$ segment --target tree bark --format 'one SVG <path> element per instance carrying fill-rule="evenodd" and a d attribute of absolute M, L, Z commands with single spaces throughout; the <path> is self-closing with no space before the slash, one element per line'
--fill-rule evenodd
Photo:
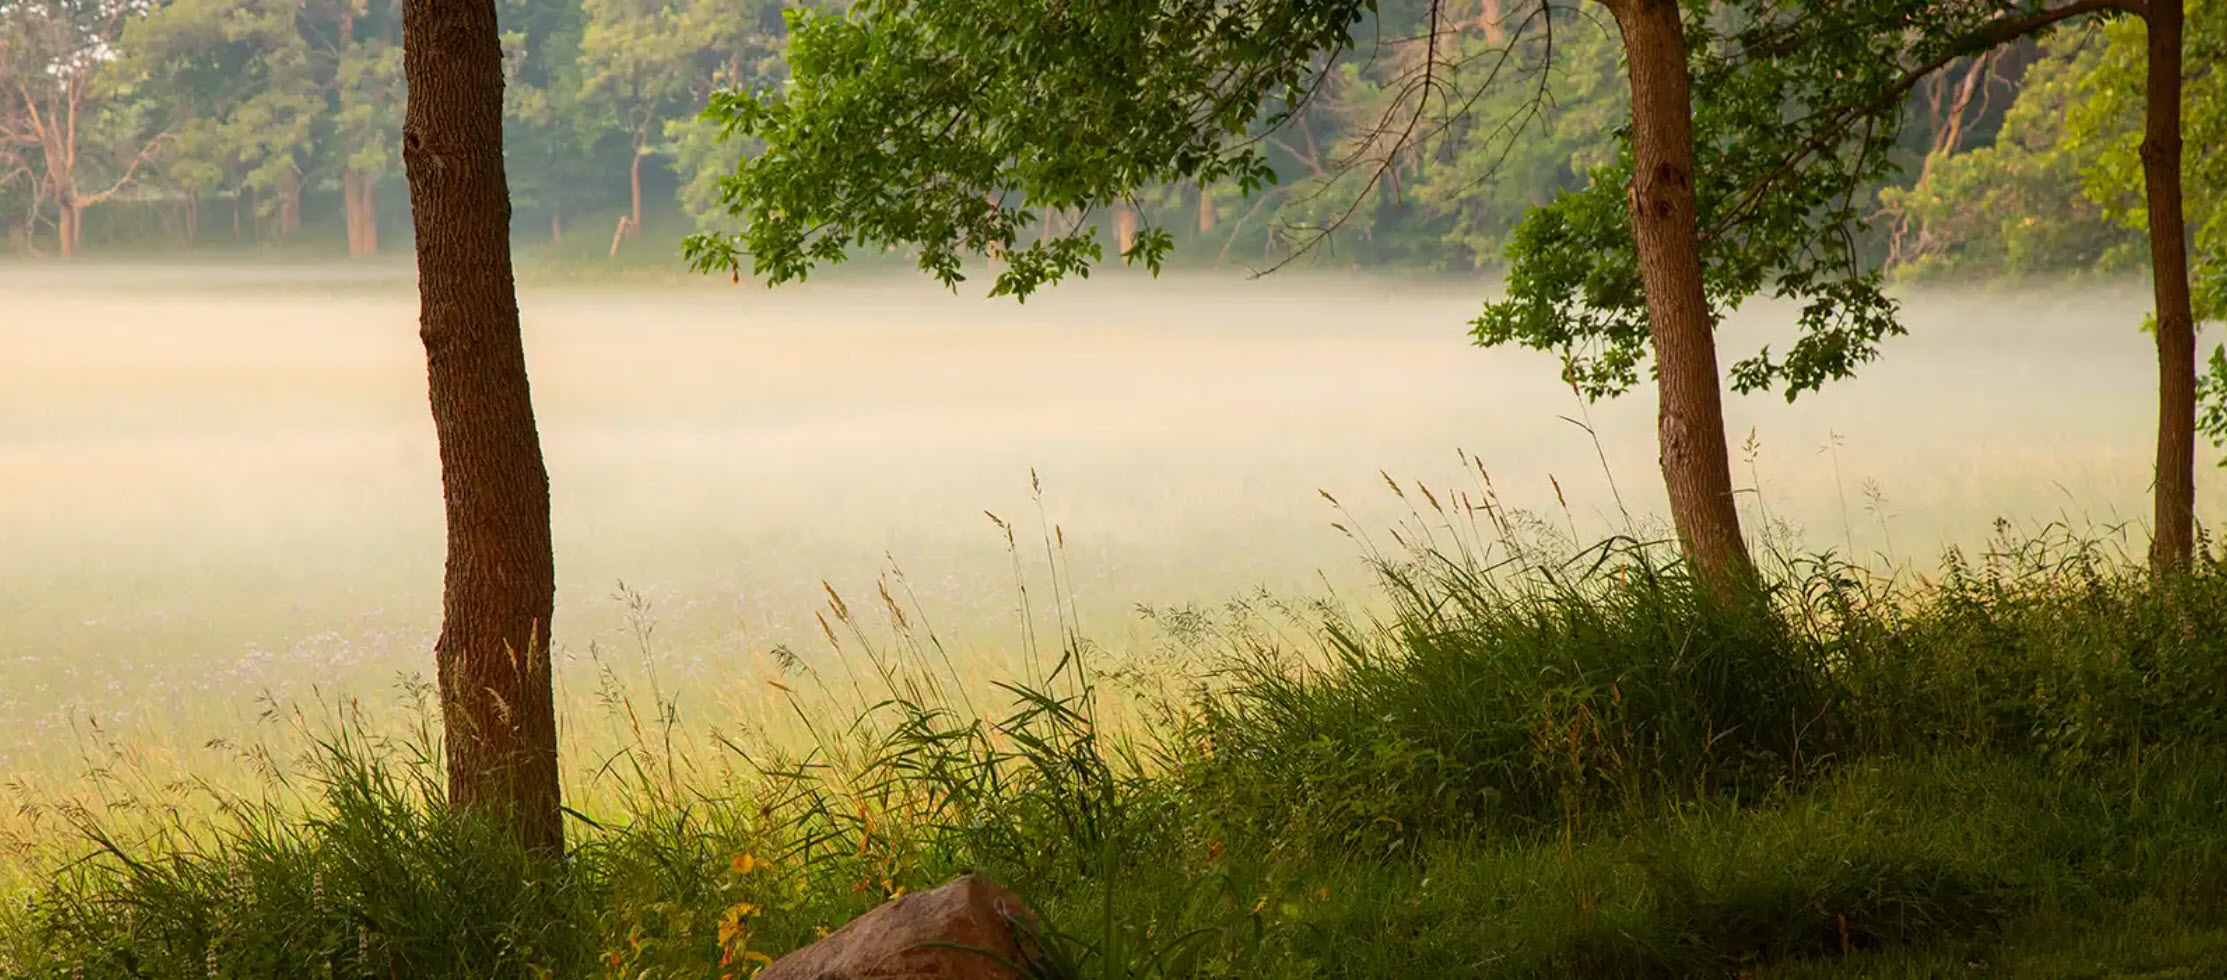
<path fill-rule="evenodd" d="M 2153 530 L 2150 557 L 2153 570 L 2162 575 L 2187 571 L 2193 552 L 2196 355 L 2182 194 L 2182 87 L 2184 8 L 2182 0 L 2148 0 L 2146 14 L 2148 57 L 2145 132 L 2140 154 L 2145 174 L 2159 375 L 2159 409 L 2155 468 Z"/>
<path fill-rule="evenodd" d="M 79 239 L 78 225 L 81 220 L 81 210 L 71 202 L 65 199 L 59 206 L 57 230 L 59 256 L 65 260 L 75 257 L 78 251 Z"/>
<path fill-rule="evenodd" d="M 1198 231 L 1202 234 L 1211 233 L 1216 225 L 1217 210 L 1209 189 L 1203 186 L 1198 189 L 1198 208 L 1197 213 Z"/>
<path fill-rule="evenodd" d="M 435 650 L 447 745 L 450 804 L 506 825 L 527 847 L 560 853 L 562 828 L 549 647 L 554 581 L 547 477 L 532 408 L 510 257 L 509 206 L 502 154 L 502 59 L 493 0 L 406 0 L 403 7 L 406 102 L 402 144 L 414 224 L 431 407 L 439 446 L 447 528 L 443 623 Z"/>
<path fill-rule="evenodd" d="M 1644 285 L 1658 384 L 1659 461 L 1679 542 L 1701 578 L 1720 591 L 1749 584 L 1755 571 L 1743 539 L 1731 479 L 1711 312 L 1705 295 L 1700 258 L 1687 52 L 1677 0 L 1615 0 L 1609 3 L 1624 42 L 1631 90 L 1634 174 L 1627 194 Z"/>
<path fill-rule="evenodd" d="M 1138 215 L 1133 209 L 1125 205 L 1116 204 L 1114 208 L 1114 233 L 1118 251 L 1125 254 L 1137 236 Z"/>
<path fill-rule="evenodd" d="M 562 242 L 563 230 L 561 211 L 553 209 L 550 215 L 550 233 L 552 243 Z"/>

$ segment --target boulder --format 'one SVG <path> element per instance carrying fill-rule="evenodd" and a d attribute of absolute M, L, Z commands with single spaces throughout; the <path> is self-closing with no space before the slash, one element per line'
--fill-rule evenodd
<path fill-rule="evenodd" d="M 778 960 L 756 974 L 754 980 L 1022 980 L 1024 975 L 985 954 L 934 943 L 984 950 L 1010 963 L 1026 964 L 1042 960 L 1041 950 L 1014 929 L 1015 922 L 1036 920 L 1015 894 L 971 872 L 933 890 L 901 896 L 868 912 L 815 943 Z"/>

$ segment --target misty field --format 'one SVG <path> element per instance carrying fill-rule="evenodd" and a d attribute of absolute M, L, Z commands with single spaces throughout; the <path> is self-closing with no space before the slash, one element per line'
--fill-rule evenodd
<path fill-rule="evenodd" d="M 1859 379 L 1802 402 L 1734 398 L 1735 462 L 1771 584 L 1772 615 L 1726 612 L 1667 558 L 1649 393 L 1588 407 L 1559 385 L 1551 358 L 1468 346 L 1462 328 L 1489 284 L 1445 278 L 1103 278 L 1014 306 L 855 273 L 776 293 L 713 282 L 528 283 L 521 307 L 554 497 L 568 856 L 555 870 L 444 806 L 429 649 L 440 612 L 441 494 L 407 266 L 15 268 L 0 273 L 12 317 L 0 333 L 0 795 L 0 971 L 41 976 L 694 976 L 788 951 L 887 898 L 984 867 L 1044 912 L 1082 977 L 1934 975 L 1978 962 L 2016 977 L 2227 965 L 2216 810 L 2227 782 L 2214 677 L 2226 579 L 2209 547 L 2185 580 L 2134 575 L 2145 534 L 2151 371 L 2135 288 L 1919 291 L 1904 298 L 1911 332 Z M 1763 304 L 1733 318 L 1728 348 L 1762 342 L 1786 313 Z"/>
<path fill-rule="evenodd" d="M 560 589 L 556 642 L 576 696 L 593 658 L 630 679 L 645 670 L 687 692 L 752 705 L 756 662 L 777 645 L 818 656 L 823 585 L 861 597 L 894 565 L 961 659 L 992 673 L 1012 663 L 1022 576 L 1042 574 L 1036 474 L 1086 634 L 1117 651 L 1150 648 L 1155 631 L 1133 609 L 1334 592 L 1365 605 L 1369 570 L 1335 521 L 1365 534 L 1401 512 L 1382 475 L 1479 495 L 1478 461 L 1503 502 L 1578 543 L 1625 531 L 1664 537 L 1649 393 L 1587 407 L 1560 385 L 1548 356 L 1468 346 L 1463 331 L 1489 285 L 1460 279 L 1107 277 L 1016 304 L 856 274 L 781 292 L 703 281 L 614 285 L 528 284 L 521 297 L 539 416 L 552 471 Z M 22 767 L 68 743 L 55 735 L 74 715 L 189 739 L 228 732 L 257 710 L 255 696 L 383 692 L 402 674 L 429 675 L 441 566 L 440 492 L 408 266 L 9 268 L 0 364 L 0 759 Z M 1929 569 L 1945 546 L 1982 544 L 1998 517 L 2025 531 L 2056 521 L 2099 535 L 2146 515 L 2154 369 L 2136 287 L 1920 291 L 1904 298 L 1910 331 L 1861 377 L 1789 406 L 1776 396 L 1733 397 L 1729 410 L 1749 518 L 1785 551 L 1838 551 L 1868 565 Z M 1756 304 L 1733 317 L 1729 350 L 1771 336 L 1785 311 Z M 2223 483 L 2206 467 L 2199 500 L 2217 502 Z M 988 512 L 1016 526 L 1020 563 Z"/>

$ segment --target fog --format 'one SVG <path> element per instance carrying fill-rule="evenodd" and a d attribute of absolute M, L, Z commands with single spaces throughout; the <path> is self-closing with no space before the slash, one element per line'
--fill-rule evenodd
<path fill-rule="evenodd" d="M 823 581 L 859 600 L 893 561 L 958 654 L 992 664 L 1016 648 L 1016 558 L 985 511 L 1014 523 L 1034 602 L 1045 602 L 1038 510 L 1056 527 L 1084 631 L 1117 652 L 1153 643 L 1136 604 L 1216 603 L 1253 592 L 1365 596 L 1366 569 L 1321 490 L 1347 504 L 1365 530 L 1399 515 L 1382 475 L 1476 492 L 1458 452 L 1481 461 L 1503 501 L 1582 541 L 1623 529 L 1660 530 L 1651 391 L 1587 407 L 1558 382 L 1550 355 L 1471 347 L 1464 332 L 1489 282 L 1349 277 L 1173 278 L 1109 275 L 1013 305 L 902 278 L 842 278 L 774 291 L 722 281 L 600 286 L 529 282 L 521 296 L 535 399 L 552 477 L 560 591 L 556 643 L 568 662 L 656 663 L 676 677 L 712 678 L 780 643 L 817 647 Z M 34 742 L 75 707 L 152 723 L 244 710 L 255 692 L 378 690 L 405 672 L 429 673 L 441 567 L 440 489 L 407 266 L 364 267 L 14 266 L 0 275 L 0 753 Z M 1773 394 L 1731 399 L 1736 474 L 1752 524 L 1782 524 L 1796 545 L 1929 569 L 1942 547 L 1980 543 L 1999 517 L 2026 529 L 2057 520 L 2099 533 L 2146 515 L 2155 374 L 2141 289 L 2096 287 L 1907 294 L 1905 337 L 1860 377 L 1790 406 Z M 1726 328 L 1728 353 L 1783 334 L 1789 311 L 1757 303 Z M 648 654 L 628 629 L 620 582 L 648 602 Z M 2206 449 L 2200 517 L 2217 519 L 2223 485 Z"/>

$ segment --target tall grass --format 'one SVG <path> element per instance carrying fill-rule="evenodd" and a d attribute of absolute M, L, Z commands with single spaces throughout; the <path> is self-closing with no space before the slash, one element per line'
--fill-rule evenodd
<path fill-rule="evenodd" d="M 2220 897 L 2227 889 L 2227 752 L 2219 748 L 2227 690 L 2214 681 L 2227 650 L 2227 575 L 2211 553 L 2186 577 L 2162 582 L 2061 529 L 1948 558 L 1936 578 L 1882 579 L 1828 558 L 1776 561 L 1767 596 L 1748 607 L 1710 601 L 1664 551 L 1635 540 L 1561 549 L 1489 497 L 1411 489 L 1423 503 L 1375 560 L 1387 600 L 1372 617 L 1326 603 L 1161 612 L 1172 656 L 1151 667 L 1107 662 L 1067 613 L 1057 529 L 1043 536 L 1051 595 L 1019 589 L 1027 670 L 988 700 L 956 674 L 917 610 L 886 589 L 873 623 L 831 590 L 823 617 L 846 674 L 827 678 L 799 660 L 784 680 L 804 741 L 689 732 L 669 705 L 610 685 L 601 701 L 622 741 L 571 778 L 578 813 L 565 860 L 542 863 L 439 805 L 440 747 L 421 702 L 397 737 L 345 706 L 295 723 L 301 753 L 271 760 L 259 789 L 187 788 L 199 805 L 91 808 L 52 798 L 23 801 L 55 835 L 30 854 L 39 882 L 0 915 L 0 972 L 13 976 L 740 976 L 891 896 L 980 868 L 1017 889 L 1044 913 L 1047 977 L 1907 975 L 1941 963 L 2035 970 L 2082 957 L 2156 959 L 2156 946 L 2065 944 L 2069 924 L 2110 932 L 2159 922 L 2189 965 L 2227 965 Z"/>

